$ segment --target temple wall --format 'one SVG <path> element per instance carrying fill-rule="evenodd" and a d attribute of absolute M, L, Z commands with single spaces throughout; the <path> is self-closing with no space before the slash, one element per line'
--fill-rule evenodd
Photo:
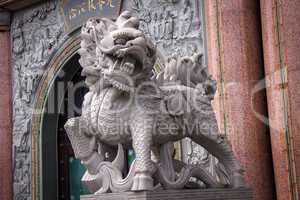
<path fill-rule="evenodd" d="M 292 199 L 299 199 L 300 181 L 300 137 L 298 132 L 300 125 L 298 110 L 299 106 L 300 73 L 298 69 L 300 65 L 300 12 L 300 0 L 203 0 L 171 0 L 163 0 L 163 7 L 156 3 L 160 0 L 125 0 L 122 8 L 130 9 L 141 18 L 141 28 L 155 41 L 161 54 L 165 56 L 188 55 L 199 52 L 204 54 L 204 62 L 208 64 L 209 70 L 218 83 L 218 90 L 214 102 L 220 130 L 230 138 L 234 150 L 238 158 L 245 167 L 247 184 L 253 188 L 257 200 L 277 199 L 281 200 Z M 40 197 L 31 190 L 39 186 L 40 182 L 32 182 L 33 166 L 40 170 L 37 158 L 33 159 L 32 138 L 31 134 L 33 107 L 38 97 L 37 91 L 43 76 L 48 73 L 49 64 L 54 56 L 64 59 L 64 55 L 58 55 L 61 49 L 65 48 L 65 43 L 73 38 L 76 33 L 66 34 L 64 20 L 61 14 L 58 1 L 54 0 L 47 3 L 39 3 L 11 12 L 11 23 L 0 8 L 0 133 L 0 199 L 36 199 Z M 200 162 L 212 170 L 215 162 L 203 149 L 187 140 L 182 146 L 182 158 L 191 163 Z M 21 5 L 18 1 L 14 6 L 19 9 Z M 42 177 L 33 177 L 38 180 Z"/>

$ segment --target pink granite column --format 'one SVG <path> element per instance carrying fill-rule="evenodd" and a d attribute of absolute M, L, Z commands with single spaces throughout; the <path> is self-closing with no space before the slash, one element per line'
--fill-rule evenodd
<path fill-rule="evenodd" d="M 300 28 L 299 24 L 300 20 L 300 0 L 261 0 L 261 5 L 262 27 L 265 66 L 267 89 L 268 107 L 270 122 L 272 148 L 277 196 L 277 200 L 300 199 L 300 136 L 299 132 L 300 128 L 300 117 L 299 113 L 300 103 Z"/>
<path fill-rule="evenodd" d="M 9 24 L 9 13 L 0 10 L 0 88 L 1 86 L 0 93 L 0 200 L 12 200 L 12 137 L 11 104 L 11 88 L 10 49 Z"/>
<path fill-rule="evenodd" d="M 205 2 L 206 30 L 207 34 L 208 54 L 208 64 L 212 74 L 218 82 L 218 89 L 214 105 L 217 113 L 221 131 L 229 137 L 234 151 L 237 157 L 245 168 L 245 176 L 247 183 L 254 191 L 256 200 L 274 200 L 275 196 L 272 166 L 272 159 L 270 147 L 270 137 L 268 129 L 265 123 L 260 120 L 259 116 L 267 114 L 267 108 L 265 90 L 258 90 L 259 86 L 264 86 L 264 72 L 261 39 L 261 33 L 259 0 L 210 0 Z"/>

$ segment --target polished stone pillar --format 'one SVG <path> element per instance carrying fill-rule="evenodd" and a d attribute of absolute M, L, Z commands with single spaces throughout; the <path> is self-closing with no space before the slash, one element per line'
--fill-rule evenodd
<path fill-rule="evenodd" d="M 260 118 L 261 115 L 266 115 L 267 111 L 266 97 L 265 90 L 260 90 L 256 89 L 264 86 L 264 75 L 263 58 L 261 42 L 261 32 L 259 0 L 211 0 L 205 1 L 205 8 L 208 55 L 208 64 L 211 73 L 218 83 L 218 89 L 214 103 L 214 106 L 217 113 L 220 130 L 229 137 L 235 154 L 246 170 L 245 175 L 247 183 L 254 191 L 255 200 L 274 200 L 275 196 L 272 166 L 272 159 L 270 147 L 270 137 L 268 127 Z"/>
<path fill-rule="evenodd" d="M 8 12 L 2 11 L 0 9 L 0 88 L 1 86 L 0 93 L 0 200 L 12 200 L 12 133 L 11 106 L 11 79 L 10 56 L 10 39 L 9 34 L 10 16 Z"/>
<path fill-rule="evenodd" d="M 299 112 L 300 104 L 300 28 L 299 24 L 300 20 L 300 0 L 261 0 L 262 33 L 263 37 L 264 56 L 266 77 L 266 83 L 268 103 L 269 120 L 270 124 L 272 148 L 276 186 L 277 196 L 277 200 L 295 199 L 299 199 L 300 191 L 300 118 Z"/>

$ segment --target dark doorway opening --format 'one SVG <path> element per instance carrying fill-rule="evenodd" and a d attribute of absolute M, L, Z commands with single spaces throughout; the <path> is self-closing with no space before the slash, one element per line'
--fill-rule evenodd
<path fill-rule="evenodd" d="M 42 133 L 41 137 L 42 167 L 42 194 L 43 200 L 65 199 L 66 200 L 79 200 L 80 195 L 88 193 L 87 192 L 80 181 L 85 169 L 81 164 L 79 160 L 75 159 L 73 151 L 70 142 L 64 129 L 64 125 L 69 118 L 81 115 L 81 107 L 85 94 L 88 90 L 85 86 L 84 81 L 84 77 L 81 76 L 81 68 L 79 62 L 79 55 L 75 54 L 65 63 L 53 82 L 49 90 L 44 108 L 44 113 L 42 119 Z"/>
<path fill-rule="evenodd" d="M 64 125 L 70 117 L 75 117 L 81 115 L 81 109 L 84 96 L 88 90 L 86 87 L 82 87 L 85 79 L 81 75 L 81 70 L 78 70 L 72 79 L 68 84 L 68 89 L 64 97 L 63 106 L 60 111 L 58 122 L 57 138 L 58 148 L 58 187 L 59 199 L 80 200 L 80 195 L 89 193 L 88 192 L 81 183 L 81 178 L 86 170 L 79 160 L 75 158 L 73 150 L 71 144 L 64 128 Z M 78 63 L 74 63 L 77 65 Z"/>

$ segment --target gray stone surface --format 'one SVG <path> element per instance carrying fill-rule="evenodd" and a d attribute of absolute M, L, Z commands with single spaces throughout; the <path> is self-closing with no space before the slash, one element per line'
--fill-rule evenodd
<path fill-rule="evenodd" d="M 90 195 L 82 196 L 80 200 L 248 200 L 253 199 L 253 194 L 251 190 L 246 188 L 242 188 L 238 189 L 215 189 L 193 190 L 176 190 L 178 191 L 172 190 L 161 191 L 149 192 L 143 192 L 135 193 L 131 192 L 121 193 L 110 194 L 94 195 Z"/>
<path fill-rule="evenodd" d="M 32 109 L 36 91 L 39 81 L 46 69 L 47 64 L 53 52 L 55 52 L 63 39 L 63 26 L 62 21 L 58 14 L 57 1 L 52 1 L 18 11 L 13 14 L 11 29 L 12 55 L 13 105 L 13 145 L 14 195 L 14 199 L 31 199 L 31 142 L 30 127 L 33 109 Z"/>

